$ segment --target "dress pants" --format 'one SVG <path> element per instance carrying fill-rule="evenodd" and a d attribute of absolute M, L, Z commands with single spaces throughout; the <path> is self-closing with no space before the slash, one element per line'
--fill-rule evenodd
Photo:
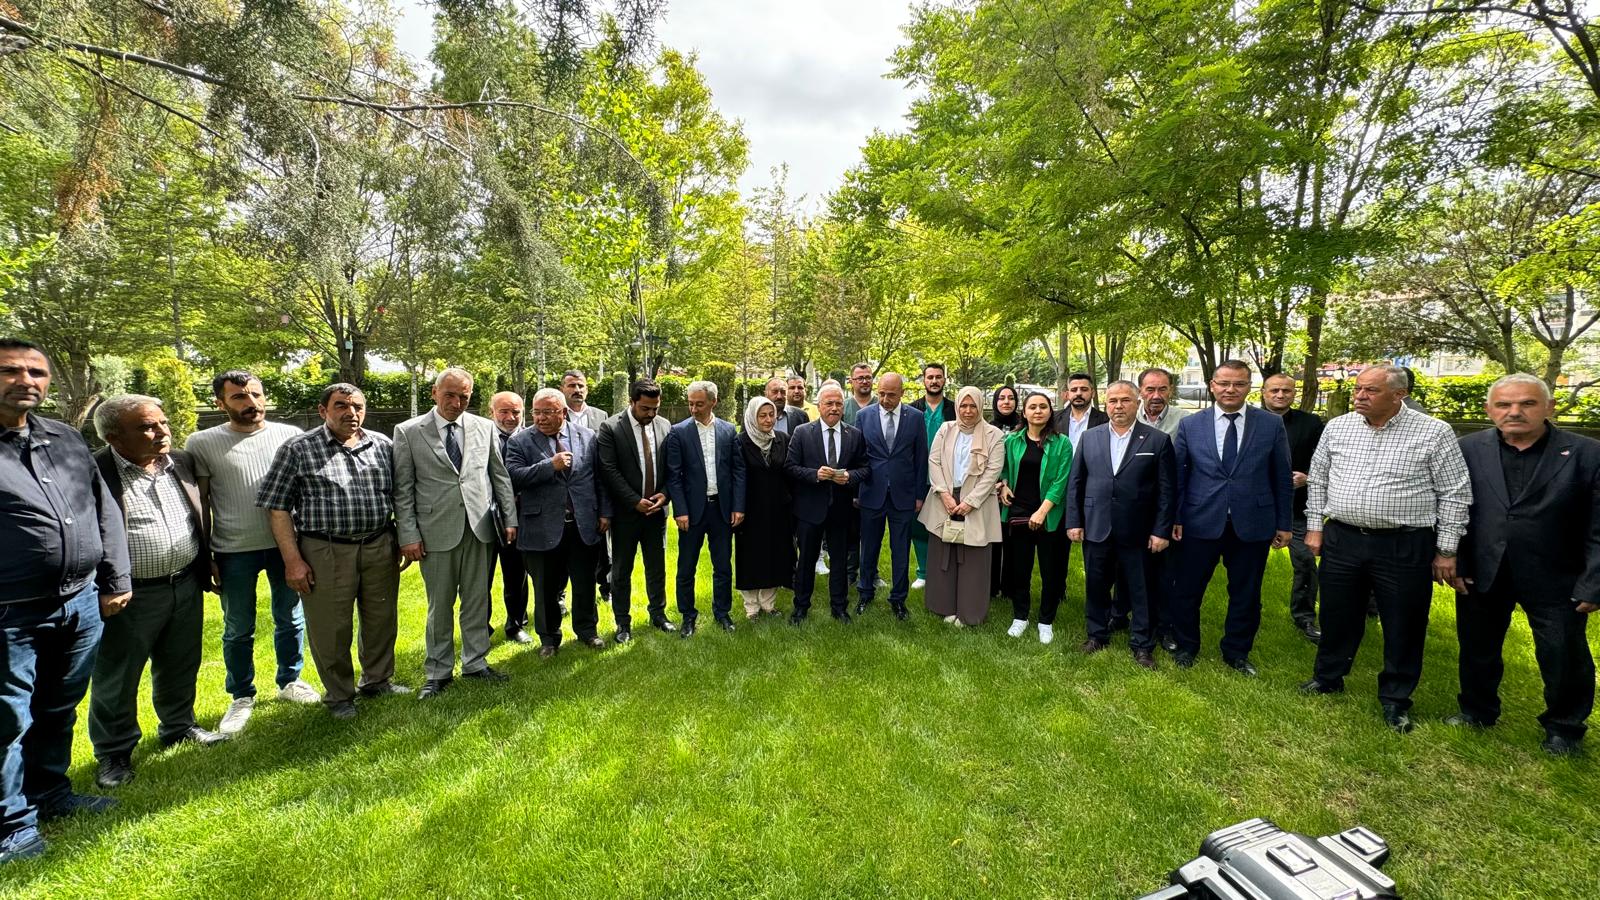
<path fill-rule="evenodd" d="M 841 510 L 830 509 L 823 523 L 819 524 L 796 520 L 799 549 L 794 578 L 794 613 L 803 617 L 809 613 L 816 580 L 815 566 L 825 539 L 834 547 L 845 547 L 852 543 L 852 522 L 856 520 L 854 508 L 847 505 Z M 828 577 L 830 611 L 835 617 L 847 612 L 849 577 L 847 568 L 843 566 L 830 566 Z M 862 565 L 862 578 L 876 578 L 875 553 L 872 567 Z"/>
<path fill-rule="evenodd" d="M 731 621 L 732 597 L 732 531 L 729 516 L 717 498 L 708 498 L 699 523 L 692 523 L 680 536 L 678 550 L 676 588 L 677 607 L 685 625 L 697 619 L 695 591 L 695 577 L 702 545 L 709 544 L 713 578 L 712 611 L 715 621 Z"/>
<path fill-rule="evenodd" d="M 897 609 L 905 606 L 910 587 L 909 569 L 911 552 L 911 526 L 917 520 L 914 510 L 903 510 L 887 507 L 883 509 L 871 510 L 864 508 L 860 509 L 859 574 L 856 586 L 860 602 L 871 603 L 875 596 L 884 531 L 888 530 L 891 556 L 891 582 L 888 600 L 891 607 Z"/>
<path fill-rule="evenodd" d="M 521 551 L 513 545 L 496 546 L 489 563 L 488 579 L 491 591 L 497 562 L 502 574 L 502 595 L 505 612 L 505 632 L 508 637 L 519 630 L 526 630 L 528 623 L 528 578 Z"/>
<path fill-rule="evenodd" d="M 1293 572 L 1293 578 L 1289 606 L 1291 618 L 1298 627 L 1315 626 L 1317 622 L 1316 606 L 1319 582 L 1316 557 L 1305 544 L 1306 520 L 1302 515 L 1293 520 L 1292 537 L 1288 549 Z"/>
<path fill-rule="evenodd" d="M 92 582 L 73 596 L 0 605 L 0 670 L 8 673 L 0 682 L 0 744 L 5 748 L 0 767 L 0 844 L 22 845 L 37 834 L 37 811 L 65 799 L 71 793 L 70 766 L 76 710 L 88 686 L 103 628 L 97 591 Z"/>
<path fill-rule="evenodd" d="M 152 673 L 151 697 L 159 723 L 159 736 L 164 742 L 176 739 L 193 727 L 197 676 L 201 664 L 204 608 L 201 583 L 190 573 L 174 583 L 136 588 L 128 605 L 119 613 L 106 619 L 91 682 L 88 729 L 96 757 L 131 753 L 142 737 L 138 722 L 138 701 L 141 678 L 147 663 Z"/>
<path fill-rule="evenodd" d="M 449 679 L 453 674 L 455 659 L 456 599 L 460 600 L 461 670 L 464 675 L 486 669 L 491 636 L 489 586 L 495 549 L 479 539 L 468 529 L 455 547 L 445 551 L 429 550 L 419 563 L 427 597 L 425 677 L 431 680 Z"/>
<path fill-rule="evenodd" d="M 631 630 L 631 596 L 636 553 L 643 557 L 649 620 L 654 623 L 666 620 L 665 559 L 665 543 L 668 518 L 664 511 L 649 516 L 619 515 L 613 518 L 610 532 L 612 553 L 611 578 L 611 605 L 618 630 Z"/>
<path fill-rule="evenodd" d="M 1149 535 L 1139 535 L 1119 540 L 1115 535 L 1105 541 L 1087 541 L 1083 543 L 1085 586 L 1085 618 L 1088 639 L 1109 644 L 1113 617 L 1120 613 L 1113 605 L 1112 588 L 1116 588 L 1117 600 L 1129 618 L 1129 647 L 1133 650 L 1149 650 L 1155 647 L 1154 627 L 1151 615 L 1150 586 L 1156 580 L 1155 555 L 1148 550 Z"/>
<path fill-rule="evenodd" d="M 1036 556 L 1041 584 L 1039 624 L 1053 625 L 1058 607 L 1064 593 L 1071 542 L 1067 539 L 1065 527 L 1054 531 L 1029 529 L 1025 520 L 1018 520 L 1015 525 L 1007 522 L 1004 561 L 1007 570 L 1003 579 L 1006 595 L 1012 600 L 1014 620 L 1028 620 L 1031 612 L 1031 591 Z"/>
<path fill-rule="evenodd" d="M 1225 661 L 1248 657 L 1260 624 L 1261 608 L 1260 590 L 1271 541 L 1244 541 L 1238 538 L 1229 519 L 1218 539 L 1203 539 L 1186 534 L 1176 547 L 1179 552 L 1176 596 L 1172 605 L 1172 633 L 1180 651 L 1196 654 L 1200 651 L 1200 611 L 1206 590 L 1219 560 L 1224 564 L 1228 577 L 1228 609 L 1220 649 Z"/>
<path fill-rule="evenodd" d="M 534 598 L 533 624 L 542 646 L 558 647 L 562 639 L 560 596 L 570 583 L 571 589 L 571 611 L 574 633 L 581 641 L 596 637 L 598 617 L 594 576 L 596 569 L 595 557 L 602 542 L 592 545 L 585 544 L 575 521 L 565 521 L 561 540 L 555 548 L 547 551 L 525 551 L 524 562 L 532 582 Z"/>
<path fill-rule="evenodd" d="M 1544 686 L 1545 711 L 1538 718 L 1548 733 L 1576 740 L 1586 735 L 1586 720 L 1593 710 L 1595 691 L 1595 668 L 1586 632 L 1589 616 L 1578 612 L 1569 597 L 1519 595 L 1504 567 L 1488 591 L 1456 596 L 1457 630 L 1460 643 L 1459 674 L 1461 689 L 1458 699 L 1462 713 L 1484 724 L 1493 724 L 1502 712 L 1498 689 L 1504 673 L 1503 646 L 1515 605 L 1521 602 L 1532 632 L 1536 657 Z"/>
<path fill-rule="evenodd" d="M 366 544 L 341 544 L 302 535 L 299 540 L 300 552 L 312 571 L 315 584 L 302 598 L 312 658 L 324 687 L 323 703 L 331 704 L 354 699 L 359 686 L 377 688 L 389 683 L 394 673 L 399 575 L 398 545 L 392 533 Z M 362 670 L 358 686 L 349 650 L 356 635 L 353 618 L 360 616 L 359 653 Z"/>
<path fill-rule="evenodd" d="M 1377 602 L 1382 628 L 1384 664 L 1378 679 L 1379 701 L 1407 711 L 1422 670 L 1425 638 L 1433 588 L 1432 575 L 1435 538 L 1434 529 L 1376 531 L 1359 529 L 1331 519 L 1324 528 L 1320 572 L 1322 637 L 1317 649 L 1314 676 L 1325 685 L 1341 687 L 1364 637 L 1369 597 Z"/>

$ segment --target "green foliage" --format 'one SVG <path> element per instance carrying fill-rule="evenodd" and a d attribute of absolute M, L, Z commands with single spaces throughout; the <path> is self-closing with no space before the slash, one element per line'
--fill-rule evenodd
<path fill-rule="evenodd" d="M 719 400 L 717 407 L 717 414 L 724 417 L 730 416 L 736 409 L 737 398 L 734 391 L 735 366 L 731 363 L 712 361 L 702 364 L 700 377 L 717 385 Z"/>
<path fill-rule="evenodd" d="M 682 408 L 687 404 L 686 391 L 690 379 L 684 376 L 668 375 L 663 375 L 656 378 L 662 392 L 662 407 Z"/>
<path fill-rule="evenodd" d="M 186 363 L 174 357 L 163 356 L 147 362 L 144 367 L 146 375 L 143 392 L 161 400 L 172 434 L 172 444 L 180 448 L 196 427 L 198 415 L 194 372 Z"/>

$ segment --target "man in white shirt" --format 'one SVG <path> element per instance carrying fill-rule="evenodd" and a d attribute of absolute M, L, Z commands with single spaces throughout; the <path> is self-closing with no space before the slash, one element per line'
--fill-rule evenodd
<path fill-rule="evenodd" d="M 745 468 L 733 425 L 714 416 L 719 390 L 713 381 L 694 381 L 685 390 L 692 416 L 672 427 L 666 442 L 667 492 L 672 502 L 675 525 L 680 533 L 676 588 L 678 608 L 683 620 L 679 636 L 690 638 L 696 631 L 695 575 L 702 544 L 709 543 L 713 576 L 712 616 L 724 631 L 732 631 L 732 530 L 744 521 Z"/>

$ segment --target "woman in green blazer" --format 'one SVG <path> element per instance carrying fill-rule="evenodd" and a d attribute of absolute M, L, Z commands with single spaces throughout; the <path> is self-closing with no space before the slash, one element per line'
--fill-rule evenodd
<path fill-rule="evenodd" d="M 1054 406 L 1046 394 L 1035 392 L 1025 398 L 1023 412 L 1025 427 L 1005 436 L 1005 461 L 999 486 L 1006 547 L 1004 590 L 1013 602 L 1014 617 L 1007 634 L 1019 638 L 1026 630 L 1030 613 L 1034 560 L 1037 554 L 1042 585 L 1038 633 L 1041 644 L 1053 641 L 1053 622 L 1064 591 L 1071 548 L 1062 525 L 1066 487 L 1072 456 L 1072 442 L 1053 428 Z"/>

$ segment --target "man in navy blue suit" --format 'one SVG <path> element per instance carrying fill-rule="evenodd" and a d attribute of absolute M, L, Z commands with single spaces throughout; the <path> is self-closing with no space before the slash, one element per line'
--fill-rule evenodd
<path fill-rule="evenodd" d="M 907 619 L 906 603 L 910 587 L 908 568 L 911 548 L 911 525 L 921 508 L 927 481 L 927 443 L 924 437 L 924 418 L 900 404 L 904 388 L 902 376 L 892 372 L 880 376 L 878 401 L 858 411 L 857 426 L 866 445 L 868 477 L 857 491 L 861 517 L 861 544 L 857 615 L 862 614 L 874 597 L 884 530 L 888 528 L 891 554 L 891 588 L 888 601 L 897 618 Z"/>
<path fill-rule="evenodd" d="M 1084 431 L 1073 458 L 1066 493 L 1065 525 L 1069 539 L 1082 545 L 1086 588 L 1085 614 L 1088 638 L 1082 649 L 1092 654 L 1109 646 L 1113 614 L 1111 592 L 1114 582 L 1130 612 L 1130 649 L 1138 665 L 1154 669 L 1154 621 L 1151 615 L 1155 570 L 1154 555 L 1168 549 L 1176 505 L 1175 454 L 1170 440 L 1162 431 L 1136 420 L 1139 403 L 1138 388 L 1130 381 L 1115 381 L 1106 388 L 1109 422 Z"/>
<path fill-rule="evenodd" d="M 712 610 L 715 621 L 726 631 L 732 631 L 732 528 L 743 522 L 745 505 L 745 469 L 733 425 L 714 416 L 718 387 L 710 381 L 694 381 L 686 391 L 691 417 L 672 427 L 666 442 L 667 489 L 679 535 L 676 588 L 678 609 L 682 617 L 681 636 L 686 639 L 696 632 L 695 579 L 702 543 L 709 543 L 713 576 Z"/>
<path fill-rule="evenodd" d="M 1248 364 L 1233 359 L 1218 365 L 1210 385 L 1216 406 L 1210 412 L 1188 416 L 1179 423 L 1175 442 L 1179 503 L 1173 538 L 1179 542 L 1178 583 L 1172 606 L 1176 664 L 1191 667 L 1200 648 L 1200 605 L 1219 558 L 1227 568 L 1229 603 L 1221 652 L 1226 665 L 1250 677 L 1258 673 L 1248 657 L 1261 620 L 1260 588 L 1269 551 L 1287 545 L 1292 535 L 1292 466 L 1283 420 L 1264 410 L 1244 405 L 1252 384 Z"/>
<path fill-rule="evenodd" d="M 842 423 L 844 400 L 842 390 L 829 384 L 818 394 L 819 420 L 799 426 L 791 437 L 785 467 L 792 486 L 792 510 L 796 521 L 799 552 L 794 581 L 794 609 L 790 624 L 800 624 L 808 615 L 816 578 L 815 566 L 825 537 L 832 547 L 847 547 L 853 542 L 857 515 L 855 504 L 859 484 L 868 479 L 867 452 L 859 430 Z M 829 572 L 830 609 L 834 619 L 846 624 L 852 621 L 847 609 L 848 575 L 844 566 L 834 565 Z"/>
<path fill-rule="evenodd" d="M 536 393 L 531 403 L 535 427 L 522 430 L 506 441 L 505 464 L 517 493 L 517 544 L 534 587 L 534 625 L 541 644 L 540 658 L 554 657 L 561 642 L 560 593 L 570 585 L 572 624 L 580 643 L 599 650 L 606 645 L 597 635 L 596 564 L 612 514 L 610 498 L 599 486 L 597 434 L 568 418 L 565 396 L 557 389 L 545 388 Z M 435 685 L 431 680 L 423 691 Z"/>

